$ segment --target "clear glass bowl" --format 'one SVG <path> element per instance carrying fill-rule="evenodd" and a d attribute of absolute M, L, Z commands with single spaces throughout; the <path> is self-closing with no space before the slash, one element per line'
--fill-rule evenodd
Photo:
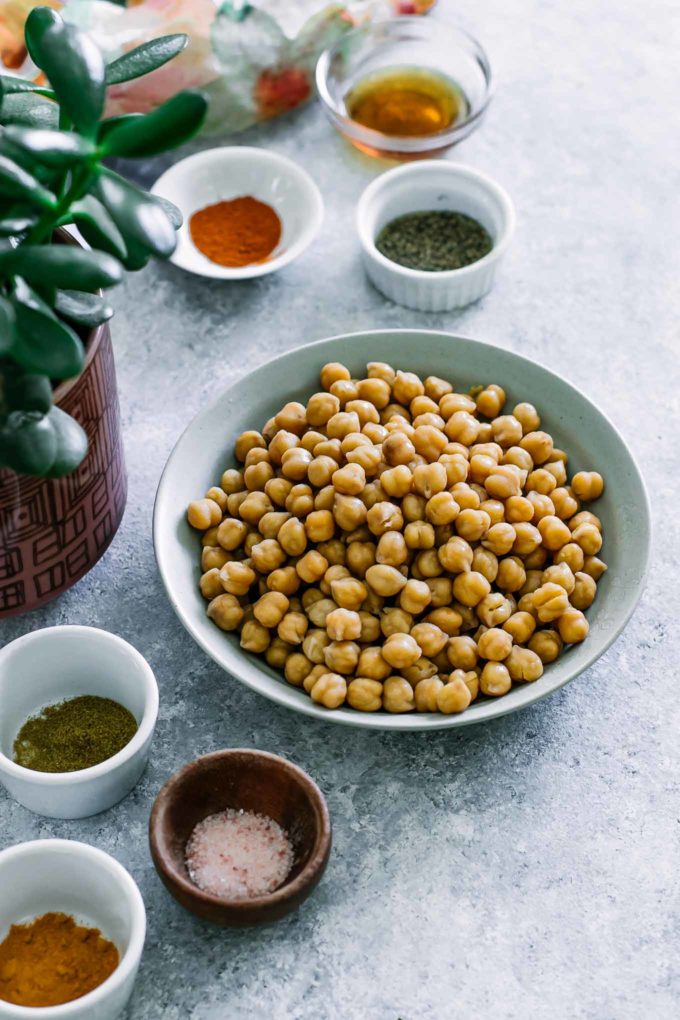
<path fill-rule="evenodd" d="M 432 18 L 402 17 L 361 26 L 348 33 L 320 56 L 316 71 L 318 93 L 327 116 L 337 129 L 355 146 L 370 155 L 398 159 L 413 159 L 433 156 L 456 144 L 479 126 L 492 96 L 492 74 L 488 57 L 479 43 L 462 29 Z M 391 136 L 365 126 L 350 118 L 345 100 L 354 87 L 368 76 L 387 69 L 404 67 L 431 70 L 450 78 L 464 92 L 469 108 L 460 119 L 437 133 L 418 136 Z"/>

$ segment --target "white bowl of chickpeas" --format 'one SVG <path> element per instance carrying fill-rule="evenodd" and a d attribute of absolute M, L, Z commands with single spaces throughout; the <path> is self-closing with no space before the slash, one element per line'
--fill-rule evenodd
<path fill-rule="evenodd" d="M 650 552 L 649 502 L 640 472 L 618 431 L 584 395 L 554 373 L 518 355 L 487 344 L 435 331 L 381 330 L 335 337 L 286 353 L 234 383 L 188 427 L 172 453 L 159 486 L 154 515 L 154 540 L 160 572 L 173 606 L 190 634 L 225 671 L 274 701 L 323 720 L 382 729 L 432 729 L 480 722 L 530 705 L 568 682 L 592 664 L 621 632 L 641 595 Z"/>

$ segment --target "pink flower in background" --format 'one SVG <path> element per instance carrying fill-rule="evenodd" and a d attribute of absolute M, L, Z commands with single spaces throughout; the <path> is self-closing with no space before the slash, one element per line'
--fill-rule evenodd
<path fill-rule="evenodd" d="M 289 68 L 279 72 L 266 70 L 261 73 L 256 82 L 254 92 L 260 118 L 267 119 L 288 111 L 307 100 L 311 94 L 311 84 L 308 76 L 304 70 L 297 68 Z"/>

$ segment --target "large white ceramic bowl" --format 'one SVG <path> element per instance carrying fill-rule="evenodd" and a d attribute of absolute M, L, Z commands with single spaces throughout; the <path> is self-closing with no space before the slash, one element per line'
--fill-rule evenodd
<path fill-rule="evenodd" d="M 265 275 L 284 267 L 304 252 L 319 232 L 323 219 L 323 200 L 317 185 L 306 171 L 292 160 L 266 149 L 243 146 L 224 146 L 198 152 L 174 164 L 153 185 L 151 192 L 174 203 L 184 215 L 184 221 L 178 233 L 177 246 L 171 258 L 173 263 L 195 274 L 225 280 L 241 280 Z M 279 216 L 282 224 L 281 239 L 271 256 L 264 262 L 237 268 L 226 267 L 211 261 L 193 244 L 189 229 L 189 218 L 195 212 L 209 205 L 243 196 L 251 196 L 271 206 Z"/>
<path fill-rule="evenodd" d="M 378 729 L 421 730 L 462 726 L 494 718 L 534 703 L 570 681 L 600 657 L 627 624 L 642 591 L 648 563 L 650 540 L 650 512 L 645 486 L 631 454 L 617 430 L 587 397 L 561 377 L 525 358 L 494 346 L 441 332 L 418 330 L 382 330 L 339 336 L 300 348 L 273 360 L 235 382 L 189 425 L 171 455 L 159 485 L 154 514 L 154 542 L 161 575 L 174 609 L 193 638 L 225 671 L 270 699 L 305 714 L 326 721 Z M 224 468 L 233 465 L 233 441 L 244 429 L 258 428 L 288 400 L 304 400 L 319 388 L 319 369 L 328 361 L 340 361 L 359 377 L 370 360 L 386 361 L 397 367 L 451 379 L 463 391 L 475 384 L 497 382 L 505 388 L 510 408 L 521 400 L 533 401 L 541 413 L 543 425 L 570 454 L 570 470 L 597 469 L 606 477 L 606 491 L 594 509 L 603 520 L 605 539 L 603 555 L 610 568 L 598 585 L 598 597 L 588 613 L 591 631 L 585 643 L 569 648 L 535 683 L 519 685 L 503 698 L 477 701 L 462 715 L 363 713 L 345 707 L 331 712 L 313 703 L 307 694 L 289 685 L 261 659 L 242 651 L 235 636 L 220 631 L 206 616 L 206 604 L 198 591 L 200 542 L 184 518 L 187 504 L 218 482 Z M 239 697 L 232 685 L 228 697 Z"/>
<path fill-rule="evenodd" d="M 120 962 L 113 974 L 96 989 L 72 1002 L 50 1007 L 31 1007 L 19 1006 L 0 1000 L 0 1020 L 117 1020 L 131 996 L 144 945 L 146 926 L 145 908 L 139 889 L 127 871 L 114 859 L 103 851 L 79 842 L 57 839 L 46 839 L 16 845 L 0 852 L 0 941 L 4 940 L 12 924 L 26 923 L 48 912 L 62 912 L 73 916 L 77 922 L 100 930 L 119 950 Z"/>
<path fill-rule="evenodd" d="M 14 798 L 30 810 L 49 817 L 78 818 L 95 814 L 110 808 L 133 789 L 145 768 L 158 713 L 159 695 L 153 671 L 140 653 L 120 637 L 97 628 L 82 626 L 58 626 L 38 630 L 17 639 L 0 650 L 0 781 Z M 80 695 L 95 695 L 116 700 L 132 713 L 139 727 L 131 741 L 114 756 L 90 768 L 64 773 L 45 773 L 26 768 L 13 762 L 13 745 L 19 731 L 26 720 L 46 706 Z"/>

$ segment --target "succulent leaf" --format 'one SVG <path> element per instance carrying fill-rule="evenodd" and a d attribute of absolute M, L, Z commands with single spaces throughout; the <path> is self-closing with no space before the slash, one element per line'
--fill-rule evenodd
<path fill-rule="evenodd" d="M 54 379 L 67 379 L 80 373 L 84 364 L 84 349 L 81 340 L 73 330 L 58 318 L 42 298 L 20 277 L 14 279 L 14 290 L 11 299 L 16 318 L 16 337 L 12 350 L 13 359 L 32 372 L 43 373 Z"/>
<path fill-rule="evenodd" d="M 102 150 L 108 155 L 131 157 L 151 156 L 186 143 L 200 129 L 207 112 L 207 101 L 199 91 L 187 90 L 175 95 L 147 114 L 113 127 L 102 141 Z"/>
<path fill-rule="evenodd" d="M 122 278 L 122 268 L 119 261 L 107 254 L 86 249 L 73 245 L 54 245 L 46 246 L 26 244 L 0 252 L 0 271 L 14 273 L 35 284 L 86 291 L 93 291 L 119 283 Z"/>
<path fill-rule="evenodd" d="M 163 36 L 141 44 L 110 63 L 106 70 L 106 85 L 117 84 L 138 78 L 154 70 L 163 65 L 180 53 L 187 46 L 188 38 L 186 34 L 181 33 Z"/>
<path fill-rule="evenodd" d="M 114 309 L 100 295 L 72 290 L 61 290 L 57 293 L 54 308 L 60 315 L 80 325 L 92 328 L 111 318 Z"/>

